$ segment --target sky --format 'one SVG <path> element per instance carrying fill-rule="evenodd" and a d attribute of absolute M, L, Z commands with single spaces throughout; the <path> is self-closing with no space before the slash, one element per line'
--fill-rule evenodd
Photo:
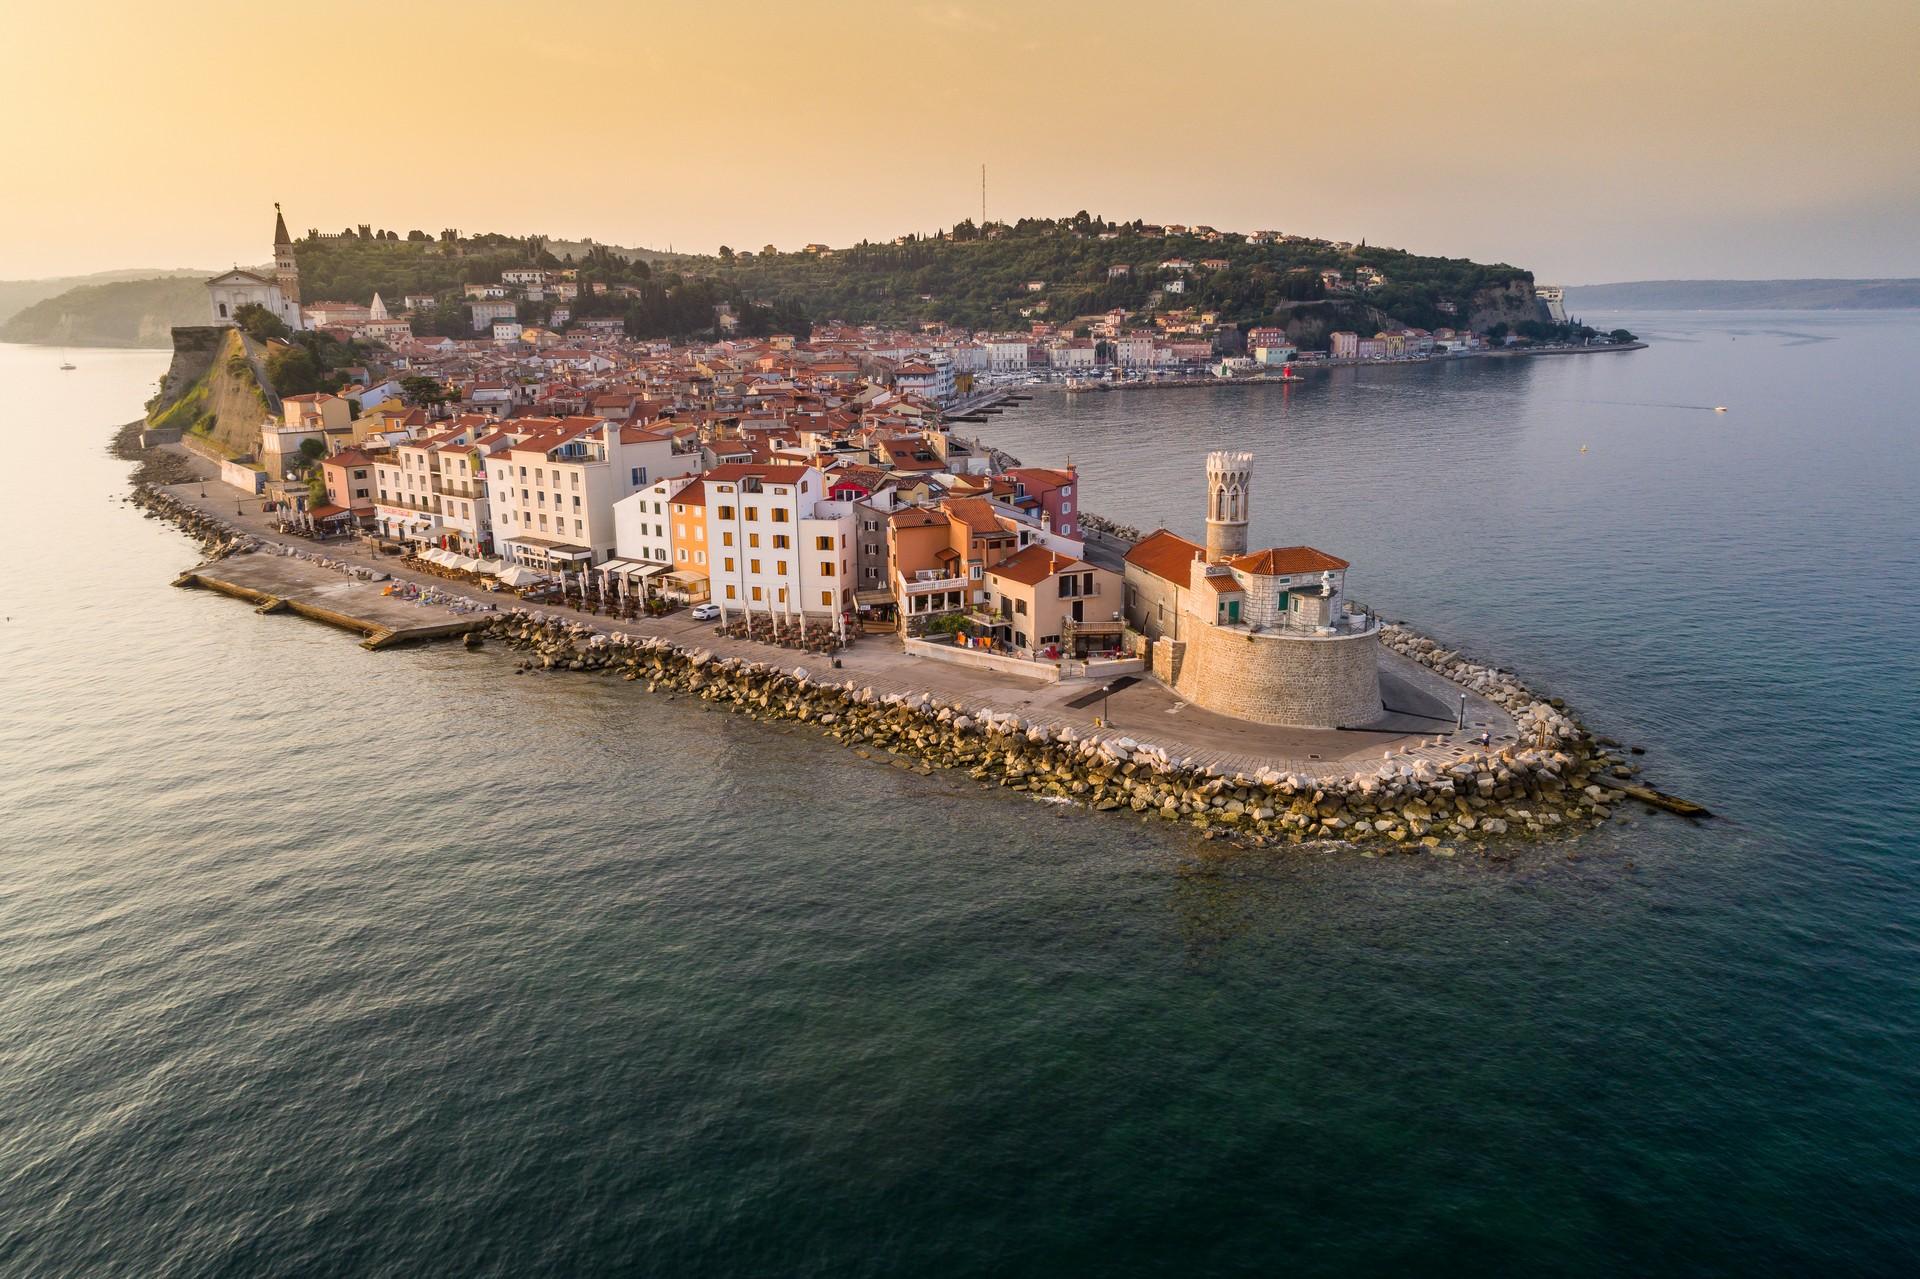
<path fill-rule="evenodd" d="M 0 0 L 0 279 L 134 267 L 221 267 L 265 260 L 276 199 L 293 227 L 489 230 L 691 251 L 889 238 L 979 216 L 984 163 L 989 217 L 1099 215 L 1325 236 L 1529 267 L 1544 284 L 1683 277 L 1920 276 L 1920 0 L 1615 0 L 1585 4 L 1495 0 L 1215 0 L 998 3 L 520 0 L 333 0 L 323 5 Z"/>

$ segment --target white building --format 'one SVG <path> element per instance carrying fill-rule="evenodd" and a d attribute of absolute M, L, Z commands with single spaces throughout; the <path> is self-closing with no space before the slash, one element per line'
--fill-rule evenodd
<path fill-rule="evenodd" d="M 996 340 L 987 342 L 986 347 L 989 371 L 996 372 L 1022 371 L 1028 367 L 1029 353 L 1029 342 L 1023 338 L 1018 340 Z"/>
<path fill-rule="evenodd" d="M 296 331 L 307 327 L 301 315 L 298 270 L 291 239 L 277 203 L 274 236 L 274 270 L 272 278 L 236 267 L 206 281 L 212 324 L 232 325 L 240 308 L 250 305 L 260 305 Z"/>
<path fill-rule="evenodd" d="M 694 475 L 681 475 L 661 480 L 614 503 L 613 512 L 617 555 L 620 559 L 644 564 L 676 567 L 678 549 L 673 511 L 677 498 L 691 486 L 699 482 Z M 683 538 L 687 537 L 687 523 L 683 520 L 678 523 Z M 705 562 L 703 553 L 698 567 L 704 572 Z M 699 547 L 704 550 L 704 525 Z"/>
<path fill-rule="evenodd" d="M 909 359 L 897 369 L 895 386 L 902 394 L 913 394 L 944 405 L 955 397 L 955 375 L 953 363 L 947 356 L 935 354 L 929 357 Z"/>
<path fill-rule="evenodd" d="M 487 478 L 496 554 L 535 567 L 577 570 L 615 557 L 618 543 L 614 517 L 614 504 L 663 478 L 697 472 L 701 458 L 697 451 L 684 451 L 671 435 L 587 417 L 523 419 L 511 423 L 515 442 L 488 458 Z"/>
<path fill-rule="evenodd" d="M 814 466 L 743 463 L 718 466 L 703 475 L 708 570 L 713 599 L 725 609 L 787 614 L 831 615 L 852 611 L 857 580 L 853 502 L 829 500 L 826 474 Z"/>

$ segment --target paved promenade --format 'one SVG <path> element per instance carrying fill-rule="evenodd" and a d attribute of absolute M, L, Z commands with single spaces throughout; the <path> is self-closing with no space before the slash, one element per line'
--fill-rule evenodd
<path fill-rule="evenodd" d="M 976 711 L 1015 712 L 1031 722 L 1107 737 L 1130 737 L 1225 772 L 1250 772 L 1267 767 L 1329 777 L 1372 771 L 1387 757 L 1449 762 L 1484 731 L 1498 741 L 1515 736 L 1513 720 L 1504 710 L 1476 696 L 1469 696 L 1466 732 L 1453 732 L 1460 690 L 1426 668 L 1384 648 L 1380 649 L 1383 695 L 1392 712 L 1367 729 L 1320 730 L 1268 727 L 1226 717 L 1187 704 L 1146 676 L 1105 699 L 1106 724 L 1096 729 L 1103 705 L 1069 706 L 1099 687 L 1094 682 L 1034 680 L 908 655 L 894 636 L 864 636 L 839 655 L 839 670 L 824 656 L 716 635 L 712 623 L 694 622 L 684 611 L 664 618 L 621 622 L 545 603 L 529 608 L 610 634 L 658 636 L 676 644 L 789 669 L 802 668 L 821 682 L 852 681 L 882 694 L 926 695 Z M 406 570 L 395 558 L 372 553 L 362 542 L 315 544 L 275 533 L 259 499 L 210 479 L 167 487 L 170 496 L 260 537 L 304 552 L 373 568 L 482 606 L 520 607 L 520 600 Z M 382 585 L 337 575 L 340 581 L 325 592 L 331 610 L 391 627 L 394 609 L 406 610 L 423 628 L 473 617 L 434 603 L 401 603 L 381 595 Z M 310 580 L 312 570 L 290 575 Z"/>

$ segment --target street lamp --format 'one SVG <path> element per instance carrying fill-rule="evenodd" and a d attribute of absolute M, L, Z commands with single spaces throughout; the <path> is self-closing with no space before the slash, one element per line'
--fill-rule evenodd
<path fill-rule="evenodd" d="M 1113 690 L 1113 684 L 1110 682 L 1102 686 L 1102 726 L 1111 726 L 1110 718 L 1108 712 L 1108 698 Z"/>
<path fill-rule="evenodd" d="M 1459 696 L 1459 706 L 1457 718 L 1457 729 L 1464 729 L 1467 700 L 1467 694 L 1463 692 Z"/>

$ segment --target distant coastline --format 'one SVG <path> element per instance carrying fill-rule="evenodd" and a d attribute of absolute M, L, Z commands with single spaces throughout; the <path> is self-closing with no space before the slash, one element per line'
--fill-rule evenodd
<path fill-rule="evenodd" d="M 1696 310 L 1881 310 L 1920 308 L 1920 278 L 1877 279 L 1674 280 L 1651 280 L 1566 287 L 1566 304 L 1570 311 Z"/>

